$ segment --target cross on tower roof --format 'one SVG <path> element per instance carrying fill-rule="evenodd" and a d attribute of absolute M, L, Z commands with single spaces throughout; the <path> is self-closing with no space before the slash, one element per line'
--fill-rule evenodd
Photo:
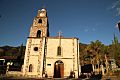
<path fill-rule="evenodd" d="M 58 33 L 58 37 L 61 37 L 62 35 L 61 36 L 62 32 L 60 30 Z"/>

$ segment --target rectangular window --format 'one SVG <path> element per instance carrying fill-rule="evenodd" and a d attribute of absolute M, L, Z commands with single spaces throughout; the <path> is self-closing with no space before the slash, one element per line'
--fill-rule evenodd
<path fill-rule="evenodd" d="M 51 66 L 51 64 L 47 64 L 47 66 Z"/>

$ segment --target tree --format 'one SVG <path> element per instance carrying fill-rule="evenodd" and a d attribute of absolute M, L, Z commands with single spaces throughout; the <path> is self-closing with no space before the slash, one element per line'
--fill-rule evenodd
<path fill-rule="evenodd" d="M 4 49 L 0 48 L 0 56 L 4 56 Z"/>
<path fill-rule="evenodd" d="M 120 66 L 120 61 L 119 63 L 120 55 L 120 44 L 118 40 L 117 35 L 116 37 L 114 33 L 114 38 L 111 45 L 109 47 L 109 51 L 111 58 L 115 59 L 118 65 Z"/>
<path fill-rule="evenodd" d="M 80 64 L 83 65 L 84 63 L 83 62 L 85 58 L 85 52 L 86 54 L 85 49 L 87 46 L 87 44 L 79 43 L 79 54 Z"/>
<path fill-rule="evenodd" d="M 94 41 L 95 42 L 91 41 L 91 42 L 86 48 L 86 53 L 89 58 L 89 61 L 91 61 L 91 65 L 92 64 L 97 67 L 98 71 L 99 73 L 100 71 L 100 64 L 103 62 L 101 58 L 102 58 L 101 55 L 102 54 L 104 54 L 104 50 L 106 50 L 105 47 L 105 45 L 103 44 L 98 40 Z M 96 66 L 96 65 L 97 65 L 98 66 Z"/>
<path fill-rule="evenodd" d="M 103 44 L 98 40 L 94 41 L 95 42 L 91 41 L 91 44 L 88 45 L 86 49 L 86 50 L 89 55 L 90 53 L 92 57 L 94 57 L 99 54 L 102 54 L 103 52 L 104 44 Z"/>
<path fill-rule="evenodd" d="M 18 54 L 17 55 L 18 59 L 24 59 L 25 48 L 22 43 L 21 46 L 19 48 Z"/>

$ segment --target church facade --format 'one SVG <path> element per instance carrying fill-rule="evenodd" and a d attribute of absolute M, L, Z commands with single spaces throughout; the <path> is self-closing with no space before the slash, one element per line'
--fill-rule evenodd
<path fill-rule="evenodd" d="M 42 10 L 38 10 L 38 14 L 37 15 L 34 19 L 30 30 L 30 34 L 27 40 L 26 47 L 25 55 L 24 59 L 23 72 L 23 76 L 30 76 L 41 77 L 48 76 L 46 77 L 64 78 L 70 76 L 70 73 L 73 72 L 74 72 L 76 78 L 78 77 L 79 73 L 79 39 L 77 38 L 70 38 L 62 37 L 59 32 L 59 36 L 55 37 L 50 37 L 49 34 L 49 27 L 47 13 L 46 9 L 40 9 Z"/>

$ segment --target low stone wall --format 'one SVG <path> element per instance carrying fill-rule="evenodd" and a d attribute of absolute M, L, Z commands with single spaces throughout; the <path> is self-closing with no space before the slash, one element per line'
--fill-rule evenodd
<path fill-rule="evenodd" d="M 20 71 L 9 71 L 5 74 L 8 76 L 22 76 L 22 72 Z"/>
<path fill-rule="evenodd" d="M 102 80 L 108 80 L 106 79 L 115 80 L 120 80 L 120 77 L 114 76 L 104 76 L 103 75 Z"/>
<path fill-rule="evenodd" d="M 33 75 L 23 75 L 21 71 L 9 71 L 6 73 L 6 77 L 21 78 L 41 78 L 39 76 Z"/>

